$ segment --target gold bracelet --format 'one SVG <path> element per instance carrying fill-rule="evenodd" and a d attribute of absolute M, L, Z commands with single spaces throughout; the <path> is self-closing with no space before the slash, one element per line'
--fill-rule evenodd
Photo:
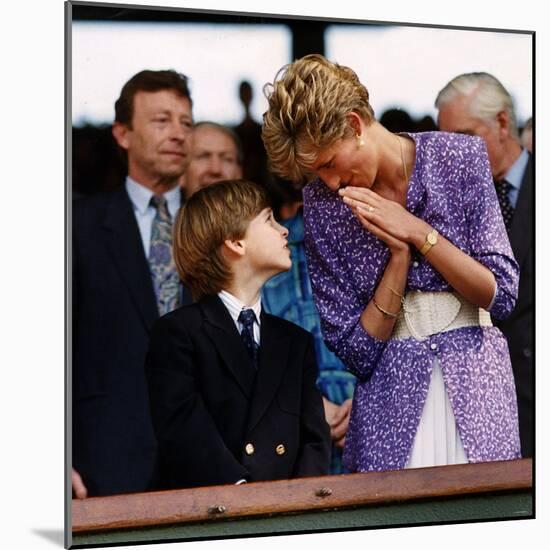
<path fill-rule="evenodd" d="M 384 316 L 392 318 L 397 318 L 401 309 L 401 307 L 397 313 L 392 313 L 384 309 L 375 301 L 374 297 L 373 296 L 372 301 L 375 306 Z"/>
<path fill-rule="evenodd" d="M 402 302 L 404 299 L 404 295 L 401 294 L 394 290 L 392 287 L 388 286 L 386 287 L 395 295 L 401 299 Z"/>

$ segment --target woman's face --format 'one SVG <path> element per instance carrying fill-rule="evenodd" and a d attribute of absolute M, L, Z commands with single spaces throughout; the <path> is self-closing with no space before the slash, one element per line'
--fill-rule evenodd
<path fill-rule="evenodd" d="M 357 137 L 341 138 L 331 146 L 320 150 L 313 168 L 314 173 L 319 176 L 328 188 L 336 192 L 341 188 L 348 186 L 353 186 L 370 188 L 374 183 L 377 172 L 377 162 L 372 141 L 370 141 L 366 131 L 361 134 L 362 145 Z"/>

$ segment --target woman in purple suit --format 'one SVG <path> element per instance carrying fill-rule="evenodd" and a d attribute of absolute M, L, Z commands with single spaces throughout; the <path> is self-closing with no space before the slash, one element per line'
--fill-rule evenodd
<path fill-rule="evenodd" d="M 519 268 L 513 257 L 496 196 L 484 142 L 478 137 L 438 132 L 393 135 L 375 120 L 368 92 L 351 69 L 333 63 L 319 55 L 309 55 L 281 69 L 272 86 L 266 88 L 270 108 L 264 116 L 263 138 L 273 169 L 293 181 L 311 180 L 304 190 L 305 241 L 310 275 L 326 342 L 358 378 L 344 454 L 345 465 L 353 471 L 384 470 L 520 458 L 516 395 L 507 344 L 499 330 L 491 325 L 491 315 L 500 320 L 510 314 L 516 301 Z"/>

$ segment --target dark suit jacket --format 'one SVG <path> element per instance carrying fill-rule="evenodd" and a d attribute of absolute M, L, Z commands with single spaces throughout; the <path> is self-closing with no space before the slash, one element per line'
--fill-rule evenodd
<path fill-rule="evenodd" d="M 328 474 L 330 452 L 330 433 L 325 420 L 321 397 L 315 383 L 317 374 L 313 340 L 309 333 L 287 321 L 262 312 L 261 319 L 261 340 L 258 371 L 254 368 L 227 309 L 217 296 L 208 296 L 198 303 L 178 309 L 159 319 L 152 332 L 146 367 L 153 423 L 158 440 L 163 486 L 172 488 L 231 483 L 243 478 L 255 481 Z"/>
<path fill-rule="evenodd" d="M 150 330 L 158 314 L 149 268 L 130 200 L 124 187 L 114 192 L 75 201 L 73 208 L 73 415 L 73 465 L 81 474 L 91 496 L 143 491 L 156 486 L 156 443 L 150 419 L 146 385 L 143 368 Z"/>
<path fill-rule="evenodd" d="M 534 223 L 533 164 L 531 154 L 523 178 L 509 234 L 512 249 L 520 268 L 519 292 L 515 308 L 512 313 L 506 320 L 496 323 L 507 338 L 512 362 L 517 392 L 522 456 L 527 457 L 533 455 L 534 433 L 534 353 L 533 345 L 534 335 L 533 317 L 534 263 Z"/>

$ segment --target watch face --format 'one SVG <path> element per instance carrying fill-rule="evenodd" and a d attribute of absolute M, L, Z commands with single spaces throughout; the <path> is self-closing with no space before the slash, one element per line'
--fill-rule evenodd
<path fill-rule="evenodd" d="M 427 241 L 432 245 L 436 244 L 437 240 L 437 235 L 430 233 L 427 237 Z"/>

